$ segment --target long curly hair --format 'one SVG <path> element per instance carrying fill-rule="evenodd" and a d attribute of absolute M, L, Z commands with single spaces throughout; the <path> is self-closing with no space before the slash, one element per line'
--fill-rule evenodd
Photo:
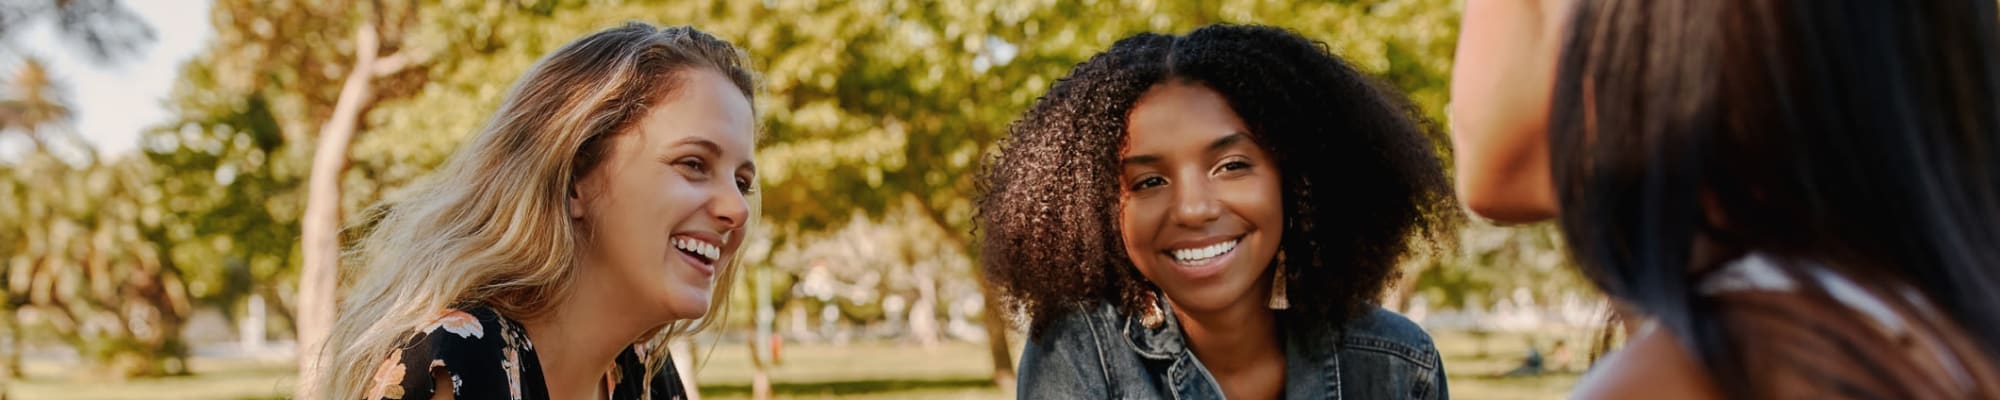
<path fill-rule="evenodd" d="M 1147 33 L 1126 38 L 1073 69 L 1009 127 L 1009 136 L 983 168 L 978 214 L 985 277 L 1034 330 L 1087 304 L 1114 302 L 1129 316 L 1146 308 L 1159 290 L 1141 276 L 1125 252 L 1118 228 L 1120 152 L 1126 140 L 1127 118 L 1136 99 L 1155 85 L 1171 82 L 1200 83 L 1220 93 L 1246 124 L 1253 141 L 1275 157 L 1280 172 L 1285 220 L 1281 244 L 1292 308 L 1280 316 L 1344 323 L 1374 301 L 1398 275 L 1397 263 L 1431 239 L 1445 239 L 1458 218 L 1431 130 L 1408 100 L 1330 53 L 1326 46 L 1285 29 L 1265 26 L 1211 25 L 1180 36 Z"/>

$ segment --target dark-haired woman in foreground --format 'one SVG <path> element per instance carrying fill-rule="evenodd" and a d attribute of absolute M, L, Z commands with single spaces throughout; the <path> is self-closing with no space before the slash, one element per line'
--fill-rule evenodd
<path fill-rule="evenodd" d="M 1516 223 L 1559 217 L 1574 257 L 1599 287 L 1649 320 L 1625 349 L 1600 364 L 1575 392 L 1582 398 L 1763 398 L 2000 399 L 2000 200 L 2000 37 L 1993 0 L 1874 1 L 1696 0 L 1508 1 L 1470 0 L 1466 8 L 1453 85 L 1453 113 L 1460 195 L 1480 215 Z"/>
<path fill-rule="evenodd" d="M 1019 367 L 1021 398 L 1447 398 L 1444 369 L 1428 335 L 1412 322 L 1373 303 L 1394 276 L 1397 262 L 1427 237 L 1447 231 L 1450 191 L 1430 140 L 1410 114 L 1405 101 L 1328 53 L 1324 46 L 1279 28 L 1223 25 L 1201 28 L 1183 36 L 1143 34 L 1125 39 L 1073 70 L 1010 127 L 1010 138 L 983 176 L 987 191 L 979 206 L 986 274 L 1004 295 L 1028 315 L 1032 334 Z"/>

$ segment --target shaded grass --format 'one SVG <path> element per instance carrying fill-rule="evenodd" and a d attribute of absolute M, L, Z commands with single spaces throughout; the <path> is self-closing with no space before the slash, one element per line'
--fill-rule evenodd
<path fill-rule="evenodd" d="M 110 381 L 92 377 L 97 375 L 74 364 L 30 361 L 23 369 L 29 374 L 26 379 L 9 382 L 6 386 L 7 399 L 95 399 L 99 400 L 150 399 L 277 399 L 289 397 L 295 380 L 294 363 L 290 360 L 225 360 L 196 358 L 188 362 L 192 375 Z"/>
<path fill-rule="evenodd" d="M 1545 332 L 1532 335 L 1516 333 L 1497 333 L 1482 337 L 1467 332 L 1453 331 L 1433 331 L 1432 335 L 1444 359 L 1451 393 L 1455 398 L 1486 399 L 1564 399 L 1587 366 L 1588 355 L 1587 332 Z M 1543 352 L 1546 366 L 1559 371 L 1524 377 L 1503 377 L 1495 376 L 1517 367 L 1525 354 L 1531 336 Z M 1573 359 L 1568 369 L 1557 365 L 1548 349 L 1556 338 L 1567 339 Z"/>
<path fill-rule="evenodd" d="M 923 380 L 901 379 L 879 379 L 852 381 L 814 382 L 779 382 L 772 385 L 773 394 L 783 396 L 849 397 L 863 395 L 915 392 L 926 393 L 961 393 L 969 397 L 1005 396 L 1003 392 L 992 386 L 992 381 L 985 378 L 971 379 L 935 379 Z M 747 384 L 701 385 L 701 394 L 706 398 L 750 398 L 752 387 Z"/>
<path fill-rule="evenodd" d="M 770 370 L 774 394 L 779 398 L 924 399 L 1011 399 L 1013 389 L 993 387 L 990 380 L 990 363 L 983 343 L 947 343 L 928 348 L 904 343 L 859 343 L 842 347 L 790 344 L 782 350 L 780 363 Z M 91 380 L 78 366 L 48 362 L 29 362 L 27 379 L 6 384 L 7 399 L 274 399 L 287 397 L 296 381 L 290 360 L 224 360 L 196 358 L 189 364 L 195 375 L 122 381 Z M 1556 337 L 1568 338 L 1577 361 L 1569 371 L 1530 377 L 1504 378 L 1492 376 L 1515 367 L 1526 350 L 1528 334 L 1494 334 L 1483 337 L 1464 332 L 1438 331 L 1432 333 L 1444 357 L 1452 396 L 1469 399 L 1561 399 L 1577 381 L 1587 349 L 1586 333 L 1544 332 L 1533 337 L 1545 350 Z M 753 373 L 746 346 L 740 343 L 697 347 L 697 366 L 690 370 L 699 382 L 703 399 L 749 399 Z"/>

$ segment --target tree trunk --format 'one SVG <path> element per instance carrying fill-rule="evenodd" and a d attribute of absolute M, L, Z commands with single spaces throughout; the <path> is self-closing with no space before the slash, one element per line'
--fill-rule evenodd
<path fill-rule="evenodd" d="M 364 22 L 356 31 L 356 60 L 345 81 L 333 112 L 319 134 L 309 175 L 307 203 L 301 223 L 304 266 L 301 276 L 297 326 L 299 376 L 309 379 L 318 373 L 315 365 L 321 353 L 321 346 L 335 322 L 337 277 L 336 272 L 340 263 L 341 195 L 340 179 L 348 164 L 347 152 L 356 133 L 362 108 L 373 98 L 371 82 L 379 44 L 374 27 Z M 300 385 L 294 397 L 303 400 L 318 400 L 318 389 Z"/>
<path fill-rule="evenodd" d="M 23 338 L 22 333 L 23 326 L 20 318 L 14 311 L 19 310 L 15 308 L 9 311 L 4 317 L 8 336 L 8 347 L 4 356 L 4 366 L 0 366 L 0 369 L 5 369 L 5 375 L 0 375 L 0 381 L 6 381 L 26 377 L 22 370 L 21 353 L 25 347 L 22 342 Z"/>
<path fill-rule="evenodd" d="M 1016 375 L 1014 369 L 1014 363 L 1011 357 L 1011 346 L 1008 339 L 1009 325 L 1002 313 L 1001 303 L 997 301 L 997 296 L 992 293 L 990 285 L 984 279 L 980 279 L 984 305 L 982 312 L 985 326 L 989 339 L 989 351 L 994 368 L 993 379 L 995 385 L 1005 390 L 1010 390 L 1015 387 Z"/>
<path fill-rule="evenodd" d="M 992 377 L 996 386 L 1006 390 L 1014 387 L 1016 378 L 1011 349 L 1008 338 L 1009 324 L 1002 312 L 1002 305 L 988 283 L 977 270 L 975 265 L 975 276 L 979 282 L 984 304 L 982 313 L 983 323 L 988 334 L 990 358 L 994 369 Z M 952 229 L 945 219 L 931 206 L 914 195 L 905 193 L 905 202 L 917 207 L 920 212 L 944 233 L 943 238 L 969 255 L 977 255 L 976 248 L 972 246 L 965 233 Z"/>
<path fill-rule="evenodd" d="M 771 398 L 772 392 L 769 370 L 776 360 L 776 353 L 766 343 L 773 334 L 773 311 L 770 302 L 771 289 L 768 269 L 753 265 L 745 267 L 749 270 L 744 272 L 752 287 L 752 299 L 755 309 L 752 333 L 746 344 L 750 351 L 751 361 L 753 365 L 752 398 L 756 400 L 766 400 Z M 772 362 L 768 363 L 763 359 L 769 354 L 772 358 Z"/>
<path fill-rule="evenodd" d="M 678 378 L 684 387 L 686 396 L 681 400 L 701 400 L 700 389 L 698 383 L 698 377 L 694 374 L 699 371 L 694 363 L 694 337 L 673 338 L 667 343 L 674 367 L 679 373 Z"/>

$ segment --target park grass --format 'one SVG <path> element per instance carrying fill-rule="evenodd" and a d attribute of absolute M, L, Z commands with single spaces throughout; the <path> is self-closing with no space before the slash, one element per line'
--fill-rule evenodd
<path fill-rule="evenodd" d="M 123 380 L 108 380 L 75 364 L 28 361 L 24 368 L 28 376 L 22 380 L 7 382 L 7 400 L 74 399 L 112 400 L 135 399 L 275 399 L 289 397 L 294 380 L 294 363 L 290 359 L 268 360 L 218 359 L 195 358 L 187 365 L 193 374 L 185 376 Z"/>
<path fill-rule="evenodd" d="M 921 399 L 1003 399 L 1012 397 L 1012 390 L 993 387 L 990 381 L 990 362 L 981 343 L 946 343 L 931 347 L 905 343 L 855 343 L 847 346 L 788 344 L 781 354 L 781 363 L 771 370 L 773 389 L 778 398 Z M 91 374 L 73 365 L 30 361 L 28 378 L 6 384 L 7 399 L 106 399 L 270 399 L 286 397 L 295 381 L 290 360 L 196 359 L 190 362 L 191 376 L 110 381 L 88 378 Z M 1548 374 L 1534 377 L 1502 378 L 1492 376 L 1514 367 L 1525 350 L 1526 336 L 1518 334 L 1473 335 L 1460 332 L 1441 331 L 1432 333 L 1444 355 L 1452 396 L 1463 399 L 1561 399 L 1578 379 L 1575 372 Z M 749 398 L 752 371 L 747 348 L 741 343 L 697 347 L 698 366 L 694 369 L 704 399 L 724 400 Z M 1536 338 L 1546 347 L 1548 339 Z"/>

